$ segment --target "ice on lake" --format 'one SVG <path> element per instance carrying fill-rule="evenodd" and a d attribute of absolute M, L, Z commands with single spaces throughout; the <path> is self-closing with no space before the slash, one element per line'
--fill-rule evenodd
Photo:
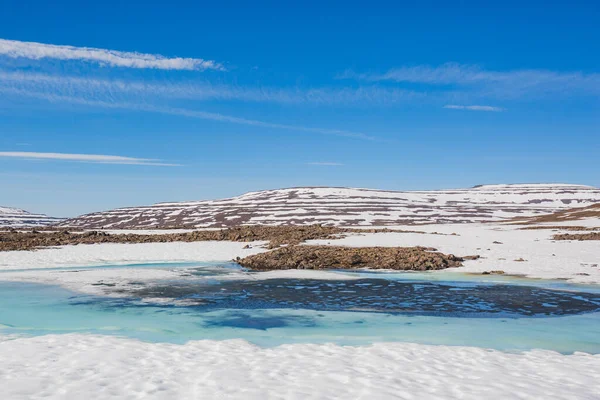
<path fill-rule="evenodd" d="M 15 282 L 0 282 L 0 334 L 36 336 L 53 333 L 97 333 L 122 336 L 153 342 L 183 343 L 191 340 L 240 338 L 265 347 L 288 343 L 331 343 L 355 345 L 392 341 L 448 345 L 467 345 L 511 351 L 515 350 L 546 349 L 567 353 L 582 351 L 595 354 L 600 353 L 600 289 L 593 286 L 572 285 L 562 282 L 499 277 L 491 281 L 482 277 L 453 274 L 408 274 L 404 273 L 340 272 L 340 279 L 319 279 L 318 274 L 306 279 L 284 278 L 261 279 L 259 274 L 246 274 L 243 279 L 222 279 L 232 272 L 231 266 L 183 265 L 178 266 L 190 279 L 136 282 L 126 289 L 106 286 L 106 291 L 122 297 L 92 296 L 70 291 L 57 286 Z"/>

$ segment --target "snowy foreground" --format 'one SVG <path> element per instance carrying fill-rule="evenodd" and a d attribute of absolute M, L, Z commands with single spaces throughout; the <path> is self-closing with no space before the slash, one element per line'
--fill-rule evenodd
<path fill-rule="evenodd" d="M 195 341 L 184 345 L 152 344 L 106 336 L 64 335 L 1 341 L 0 386 L 3 399 L 221 399 L 470 399 L 597 399 L 600 392 L 600 357 L 581 354 L 565 356 L 545 351 L 534 351 L 521 354 L 512 354 L 467 347 L 429 346 L 404 343 L 391 343 L 357 347 L 344 347 L 333 345 L 285 345 L 272 349 L 262 349 L 240 340 L 226 341 Z"/>
<path fill-rule="evenodd" d="M 407 343 L 378 343 L 367 346 L 349 346 L 306 344 L 284 345 L 268 349 L 258 347 L 242 340 L 214 341 L 193 341 L 183 345 L 152 343 L 111 336 L 69 334 L 21 338 L 0 336 L 0 399 L 266 399 L 393 399 L 598 399 L 600 391 L 600 355 L 577 353 L 570 355 L 538 350 L 515 354 L 472 347 L 433 346 Z M 427 234 L 401 233 L 353 235 L 343 239 L 317 242 L 323 244 L 357 246 L 432 246 L 443 252 L 461 255 L 480 254 L 482 259 L 467 262 L 453 273 L 478 273 L 495 270 L 537 278 L 563 279 L 581 283 L 600 283 L 600 246 L 598 242 L 553 242 L 551 230 L 521 230 L 505 225 L 464 224 L 418 227 Z M 0 252 L 0 280 L 59 284 L 84 293 L 98 293 L 97 281 L 119 284 L 124 281 L 167 279 L 177 276 L 175 271 L 137 268 L 75 270 L 84 266 L 121 263 L 126 264 L 149 262 L 224 261 L 262 251 L 261 243 L 254 243 L 250 249 L 244 249 L 244 243 L 206 242 L 202 243 L 112 244 L 67 247 L 26 252 Z M 315 273 L 303 271 L 267 272 L 265 276 L 308 276 Z"/>

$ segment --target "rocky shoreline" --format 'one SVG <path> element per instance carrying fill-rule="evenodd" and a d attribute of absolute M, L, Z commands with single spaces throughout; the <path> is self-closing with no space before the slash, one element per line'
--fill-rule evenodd
<path fill-rule="evenodd" d="M 219 241 L 231 241 L 242 242 L 265 241 L 269 242 L 266 247 L 271 249 L 286 245 L 294 245 L 310 240 L 323 240 L 340 238 L 347 234 L 356 233 L 407 232 L 425 234 L 425 232 L 392 230 L 388 229 L 358 229 L 329 227 L 318 225 L 311 225 L 307 226 L 242 226 L 219 230 L 201 230 L 183 233 L 151 234 L 112 234 L 101 231 L 73 232 L 67 230 L 51 231 L 43 231 L 35 230 L 27 232 L 12 230 L 0 233 L 0 251 L 18 251 L 69 245 L 108 243 L 154 243 L 177 242 Z"/>

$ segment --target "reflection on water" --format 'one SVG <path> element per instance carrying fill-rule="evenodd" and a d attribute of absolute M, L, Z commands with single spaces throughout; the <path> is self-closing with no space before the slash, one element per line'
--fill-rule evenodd
<path fill-rule="evenodd" d="M 600 290 L 562 283 L 522 280 L 516 284 L 504 278 L 495 283 L 476 277 L 462 277 L 455 279 L 427 279 L 428 275 L 377 274 L 363 273 L 356 280 L 280 279 L 261 280 L 251 274 L 244 280 L 222 279 L 228 272 L 214 267 L 186 268 L 179 281 L 154 284 L 135 283 L 124 298 L 95 297 L 77 294 L 55 286 L 15 283 L 0 283 L 0 334 L 35 335 L 78 332 L 119 335 L 155 342 L 183 343 L 189 340 L 242 338 L 263 346 L 272 346 L 284 343 L 316 343 L 331 342 L 351 345 L 387 341 L 404 341 L 418 343 L 477 346 L 504 350 L 549 349 L 567 353 L 578 351 L 600 353 Z M 106 291 L 121 290 L 107 285 Z"/>
<path fill-rule="evenodd" d="M 205 325 L 207 327 L 227 327 L 249 329 L 267 330 L 267 329 L 288 327 L 293 325 L 307 327 L 315 327 L 316 323 L 313 318 L 289 315 L 255 315 L 239 311 L 235 311 L 229 313 L 224 316 L 212 317 L 207 318 Z"/>

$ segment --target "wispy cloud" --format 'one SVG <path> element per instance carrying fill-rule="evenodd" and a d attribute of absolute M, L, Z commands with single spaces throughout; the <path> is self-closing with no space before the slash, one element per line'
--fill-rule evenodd
<path fill-rule="evenodd" d="M 447 109 L 462 110 L 478 111 L 497 112 L 504 111 L 504 108 L 492 106 L 472 105 L 445 105 L 443 108 Z"/>
<path fill-rule="evenodd" d="M 107 100 L 101 100 L 91 99 L 86 96 L 73 96 L 58 94 L 50 91 L 22 89 L 17 87 L 4 87 L 0 84 L 0 93 L 2 93 L 39 99 L 55 103 L 67 103 L 93 107 L 139 111 L 182 116 L 192 118 L 233 123 L 234 124 L 256 126 L 266 128 L 282 129 L 294 131 L 314 133 L 347 137 L 365 140 L 378 140 L 376 137 L 362 133 L 336 129 L 309 127 L 297 125 L 281 124 L 217 113 L 193 109 L 173 107 L 157 104 L 144 102 L 120 101 L 113 101 L 111 97 Z"/>
<path fill-rule="evenodd" d="M 171 58 L 155 54 L 148 54 L 133 52 L 127 52 L 105 49 L 48 44 L 0 39 L 0 54 L 12 58 L 25 58 L 35 60 L 46 59 L 73 60 L 91 62 L 116 67 L 147 69 L 180 70 L 224 70 L 223 65 L 214 61 L 195 58 L 183 58 L 179 57 Z"/>
<path fill-rule="evenodd" d="M 112 155 L 82 154 L 64 153 L 25 152 L 0 152 L 0 158 L 12 158 L 28 160 L 49 160 L 72 161 L 100 164 L 140 165 L 153 166 L 164 166 L 166 167 L 181 166 L 180 164 L 174 164 L 162 162 L 161 160 L 140 158 L 128 157 Z"/>
<path fill-rule="evenodd" d="M 492 95 L 503 96 L 508 98 L 534 94 L 535 95 L 553 93 L 570 94 L 574 93 L 600 95 L 600 73 L 565 72 L 531 69 L 500 71 L 487 70 L 477 65 L 466 65 L 454 63 L 447 63 L 436 67 L 427 65 L 407 66 L 391 69 L 383 73 L 357 73 L 349 70 L 337 76 L 341 79 L 355 79 L 363 81 L 376 82 L 388 81 L 441 86 L 442 85 L 451 86 L 469 90 L 474 90 Z"/>
<path fill-rule="evenodd" d="M 336 162 L 309 162 L 308 165 L 319 166 L 343 166 L 344 164 Z"/>
<path fill-rule="evenodd" d="M 70 76 L 64 76 L 18 71 L 0 71 L 0 87 L 5 87 L 31 91 L 41 91 L 58 95 L 65 94 L 96 99 L 125 100 L 130 97 L 138 100 L 148 98 L 176 98 L 202 101 L 215 100 L 288 104 L 367 105 L 387 105 L 418 100 L 426 94 L 395 88 L 382 88 L 374 86 L 354 88 L 334 88 L 328 87 L 303 89 L 295 87 L 288 88 L 252 87 L 205 82 L 180 82 L 176 83 L 165 81 L 128 81 L 120 79 L 100 79 Z"/>
<path fill-rule="evenodd" d="M 118 104 L 115 106 L 142 111 L 154 112 L 167 114 L 184 116 L 194 118 L 217 121 L 268 128 L 280 129 L 320 134 L 346 137 L 365 140 L 379 140 L 372 136 L 362 133 L 343 130 L 312 127 L 274 123 L 257 120 L 243 118 L 216 113 L 197 110 L 193 110 L 178 108 L 131 104 Z"/>
<path fill-rule="evenodd" d="M 29 91 L 11 88 L 2 88 L 0 85 L 0 92 L 20 96 L 31 97 L 55 103 L 67 103 L 86 106 L 95 107 L 157 113 L 181 116 L 192 118 L 225 122 L 236 124 L 294 131 L 338 136 L 366 140 L 380 140 L 373 136 L 362 133 L 343 130 L 274 123 L 258 120 L 250 119 L 217 113 L 198 110 L 165 106 L 146 103 L 122 102 L 115 102 L 99 100 L 92 100 L 81 97 L 64 96 L 41 92 Z"/>

